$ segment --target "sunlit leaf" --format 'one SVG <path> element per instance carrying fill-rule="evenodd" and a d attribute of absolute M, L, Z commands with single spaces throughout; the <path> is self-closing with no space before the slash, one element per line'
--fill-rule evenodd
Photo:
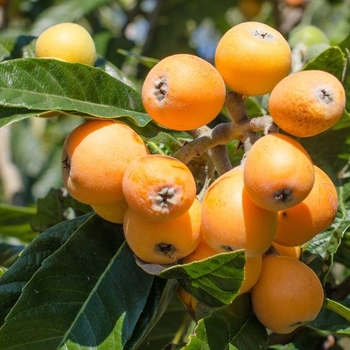
<path fill-rule="evenodd" d="M 7 61 L 0 64 L 0 105 L 2 109 L 0 113 L 0 118 L 7 118 L 7 123 L 11 122 L 13 118 L 18 118 L 18 112 L 26 113 L 42 111 L 60 111 L 85 116 L 111 118 L 125 117 L 138 126 L 144 126 L 151 120 L 144 111 L 140 95 L 137 91 L 100 69 L 77 63 L 69 63 L 52 59 L 25 58 Z M 26 112 L 23 108 L 30 110 Z"/>

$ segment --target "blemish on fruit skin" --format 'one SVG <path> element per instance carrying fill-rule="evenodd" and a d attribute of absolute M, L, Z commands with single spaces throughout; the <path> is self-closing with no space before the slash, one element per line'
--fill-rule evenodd
<path fill-rule="evenodd" d="M 272 34 L 270 34 L 263 30 L 256 30 L 252 33 L 254 33 L 254 36 L 260 38 L 264 40 L 273 40 L 274 38 Z"/>
<path fill-rule="evenodd" d="M 173 255 L 177 250 L 174 246 L 173 244 L 161 242 L 155 245 L 154 250 L 156 253 L 161 254 L 167 255 L 169 258 L 173 258 Z"/>
<path fill-rule="evenodd" d="M 69 159 L 67 155 L 64 160 L 62 162 L 63 169 L 67 169 L 69 170 L 71 166 L 70 165 Z"/>
<path fill-rule="evenodd" d="M 167 81 L 165 77 L 162 77 L 156 80 L 155 79 L 154 85 L 155 89 L 154 94 L 156 97 L 158 101 L 162 101 L 166 96 L 167 92 L 168 92 Z"/>
<path fill-rule="evenodd" d="M 287 188 L 275 192 L 273 196 L 274 200 L 280 202 L 286 203 L 292 201 L 293 199 L 292 190 Z"/>
<path fill-rule="evenodd" d="M 332 91 L 326 88 L 322 88 L 317 91 L 318 98 L 320 98 L 324 103 L 328 104 L 333 102 L 333 96 Z"/>
<path fill-rule="evenodd" d="M 172 186 L 165 186 L 158 190 L 157 190 L 155 194 L 151 194 L 150 193 L 149 198 L 152 202 L 152 209 L 156 212 L 166 213 L 170 213 L 171 209 L 178 204 L 181 200 L 181 191 L 176 189 Z"/>

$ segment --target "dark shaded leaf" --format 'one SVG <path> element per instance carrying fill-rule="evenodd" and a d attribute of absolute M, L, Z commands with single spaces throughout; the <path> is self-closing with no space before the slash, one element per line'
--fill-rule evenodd
<path fill-rule="evenodd" d="M 58 348 L 73 349 L 82 347 L 104 349 L 122 349 L 131 336 L 148 299 L 155 278 L 145 273 L 135 263 L 133 254 L 125 243 L 121 226 L 109 223 L 94 215 L 84 222 L 55 254 L 49 256 L 25 286 L 19 299 L 8 315 L 4 324 L 0 331 L 0 346 L 2 350 L 19 348 L 34 349 L 42 348 L 49 349 Z"/>
<path fill-rule="evenodd" d="M 65 222 L 63 222 L 41 234 L 28 245 L 19 258 L 11 267 L 0 279 L 0 325 L 4 322 L 5 317 L 17 301 L 21 294 L 22 289 L 37 271 L 40 267 L 44 260 L 52 254 L 66 242 L 72 233 L 90 217 L 89 215 Z"/>
<path fill-rule="evenodd" d="M 20 244 L 12 244 L 4 242 L 5 243 L 0 243 L 0 266 L 2 266 L 8 268 L 16 261 L 20 253 L 24 250 L 25 246 Z"/>
<path fill-rule="evenodd" d="M 93 212 L 90 206 L 79 202 L 74 199 L 68 194 L 66 190 L 61 188 L 62 189 L 51 189 L 45 197 L 37 199 L 37 211 L 31 221 L 32 227 L 37 231 L 42 232 L 64 220 L 72 219 L 77 216 Z"/>

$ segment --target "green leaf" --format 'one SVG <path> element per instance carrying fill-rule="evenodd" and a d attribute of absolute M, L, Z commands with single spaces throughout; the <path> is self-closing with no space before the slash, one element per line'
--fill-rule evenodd
<path fill-rule="evenodd" d="M 0 266 L 9 268 L 17 259 L 20 253 L 24 250 L 25 246 L 21 244 L 12 244 L 6 242 L 0 243 Z"/>
<path fill-rule="evenodd" d="M 186 315 L 186 311 L 182 308 L 177 307 L 174 303 L 175 295 L 178 285 L 177 281 L 172 279 L 168 280 L 162 279 L 164 278 L 155 277 L 153 286 L 146 304 L 141 314 L 138 322 L 136 326 L 132 337 L 126 344 L 123 350 L 146 349 L 148 350 L 152 348 L 159 349 L 164 347 L 173 337 L 178 328 L 182 318 Z"/>
<path fill-rule="evenodd" d="M 306 64 L 303 70 L 322 70 L 330 73 L 337 77 L 340 80 L 342 80 L 343 70 L 346 63 L 346 58 L 344 53 L 338 46 L 333 46 L 323 52 L 319 55 L 313 60 Z"/>
<path fill-rule="evenodd" d="M 41 111 L 58 111 L 85 116 L 109 118 L 116 118 L 125 117 L 138 126 L 145 126 L 150 120 L 149 116 L 145 114 L 140 95 L 137 91 L 98 68 L 76 63 L 69 63 L 51 59 L 26 58 L 6 61 L 0 65 L 0 106 L 2 106 L 2 114 L 0 110 L 0 118 L 8 118 L 6 122 L 11 122 L 13 117 L 18 119 L 18 112 L 27 113 Z M 4 107 L 9 108 L 8 112 Z M 25 108 L 30 111 L 22 110 Z"/>
<path fill-rule="evenodd" d="M 5 204 L 0 203 L 0 236 L 15 237 L 23 242 L 29 242 L 38 235 L 36 231 L 35 233 L 30 224 L 36 212 L 35 208 L 29 208 L 16 206 Z"/>
<path fill-rule="evenodd" d="M 154 276 L 148 275 L 135 264 L 134 255 L 125 243 L 121 225 L 111 224 L 94 214 L 77 229 L 61 248 L 47 258 L 23 289 L 20 298 L 7 316 L 4 324 L 0 331 L 0 346 L 2 350 L 18 348 L 35 349 L 80 349 L 85 347 L 91 349 L 122 349 L 131 336 L 152 291 Z"/>
<path fill-rule="evenodd" d="M 73 220 L 63 222 L 41 234 L 34 239 L 21 254 L 19 258 L 4 275 L 0 278 L 0 324 L 3 324 L 5 317 L 17 301 L 21 294 L 22 289 L 37 271 L 40 267 L 44 260 L 52 254 L 64 244 L 76 229 L 77 230 L 91 215 L 86 215 Z"/>
<path fill-rule="evenodd" d="M 62 189 L 51 189 L 44 198 L 39 198 L 37 201 L 37 211 L 33 218 L 32 217 L 31 223 L 34 229 L 40 232 L 42 232 L 55 225 L 62 221 L 75 218 L 77 216 L 84 214 L 89 213 L 93 211 L 89 205 L 83 204 L 77 201 L 70 196 L 67 191 L 61 188 Z"/>
<path fill-rule="evenodd" d="M 0 128 L 1 128 L 7 125 L 21 121 L 28 118 L 33 117 L 40 116 L 41 112 L 42 111 L 32 111 L 25 108 L 13 108 L 5 107 L 0 105 Z M 58 112 L 55 112 L 56 116 Z"/>
<path fill-rule="evenodd" d="M 229 349 L 230 344 L 240 333 L 247 324 L 251 318 L 251 312 L 249 296 L 248 294 L 244 294 L 235 299 L 233 303 L 229 305 L 214 311 L 208 316 L 200 320 L 194 330 L 193 335 L 190 336 L 188 344 L 182 348 L 185 350 L 198 350 L 196 349 L 207 350 L 218 349 L 222 350 Z M 255 338 L 255 334 L 250 334 L 252 345 Z M 260 340 L 260 335 L 257 336 Z"/>
<path fill-rule="evenodd" d="M 233 252 L 221 253 L 202 260 L 186 264 L 170 267 L 162 271 L 159 276 L 168 279 L 173 278 L 178 279 L 183 288 L 198 300 L 212 307 L 216 307 L 230 304 L 234 299 L 238 293 L 244 278 L 245 254 L 244 250 L 238 250 Z"/>
<path fill-rule="evenodd" d="M 341 303 L 335 301 L 328 298 L 325 298 L 324 304 L 322 309 L 316 319 L 309 324 L 310 327 L 320 330 L 327 330 L 340 335 L 346 335 L 350 337 L 350 315 L 349 300 L 347 306 Z"/>
<path fill-rule="evenodd" d="M 339 205 L 337 215 L 332 225 L 326 230 L 316 236 L 304 245 L 302 259 L 312 267 L 319 276 L 322 282 L 324 283 L 329 272 L 329 270 L 333 263 L 333 256 L 336 252 L 346 231 L 350 228 L 350 181 L 346 184 L 338 188 L 338 199 Z"/>

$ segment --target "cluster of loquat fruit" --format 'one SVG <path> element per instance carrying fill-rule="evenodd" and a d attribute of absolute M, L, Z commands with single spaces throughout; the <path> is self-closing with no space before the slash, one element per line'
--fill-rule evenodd
<path fill-rule="evenodd" d="M 302 245 L 331 225 L 336 216 L 338 204 L 337 191 L 332 181 L 322 169 L 313 164 L 311 157 L 295 137 L 312 137 L 331 128 L 340 118 L 345 108 L 345 91 L 339 80 L 329 73 L 317 70 L 301 71 L 290 74 L 292 61 L 290 46 L 279 32 L 265 24 L 256 22 L 244 22 L 232 28 L 224 34 L 217 46 L 214 66 L 199 57 L 188 54 L 176 54 L 162 59 L 151 69 L 142 86 L 141 96 L 145 109 L 155 123 L 172 130 L 187 131 L 202 127 L 213 121 L 224 107 L 228 88 L 243 97 L 269 94 L 268 109 L 273 121 L 283 132 L 273 132 L 262 135 L 247 149 L 240 165 L 220 175 L 209 186 L 202 200 L 198 198 L 195 178 L 186 164 L 171 155 L 150 154 L 143 139 L 128 125 L 120 121 L 96 119 L 85 121 L 68 135 L 63 146 L 62 173 L 65 186 L 72 197 L 91 206 L 96 213 L 107 220 L 123 225 L 126 241 L 136 256 L 146 263 L 164 265 L 197 261 L 224 252 L 244 249 L 246 256 L 245 277 L 239 294 L 250 292 L 253 310 L 260 322 L 273 332 L 288 333 L 304 323 L 312 320 L 318 315 L 324 300 L 322 284 L 313 270 L 300 260 Z M 44 47 L 53 42 L 52 36 L 44 32 L 37 40 L 37 57 L 49 57 L 93 65 L 95 52 L 90 43 L 88 58 L 62 57 Z M 179 296 L 188 308 L 195 309 L 197 301 L 180 286 Z M 55 27 L 57 35 L 64 37 L 64 29 Z"/>

